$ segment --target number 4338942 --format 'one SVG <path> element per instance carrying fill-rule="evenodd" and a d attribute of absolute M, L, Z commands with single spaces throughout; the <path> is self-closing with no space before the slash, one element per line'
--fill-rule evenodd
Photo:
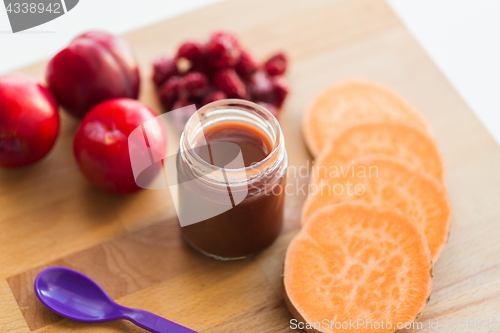
<path fill-rule="evenodd" d="M 54 2 L 56 3 L 50 3 L 46 5 L 43 3 L 10 3 L 6 8 L 7 13 L 17 13 L 15 14 L 22 13 L 26 14 L 29 13 L 42 13 L 47 12 L 56 14 L 60 14 L 62 9 L 60 3 Z"/>

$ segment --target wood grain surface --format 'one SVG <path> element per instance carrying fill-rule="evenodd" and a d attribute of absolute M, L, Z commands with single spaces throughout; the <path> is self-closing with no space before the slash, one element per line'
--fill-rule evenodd
<path fill-rule="evenodd" d="M 78 122 L 62 112 L 62 129 L 55 148 L 44 160 L 32 166 L 17 170 L 0 170 L 0 332 L 18 333 L 99 332 L 145 332 L 124 321 L 90 325 L 59 318 L 43 308 L 34 295 L 32 288 L 34 278 L 41 269 L 55 264 L 76 268 L 92 277 L 121 304 L 151 311 L 201 332 L 290 332 L 290 315 L 283 304 L 281 277 L 286 246 L 296 232 L 307 178 L 288 174 L 296 194 L 287 195 L 284 230 L 274 245 L 255 258 L 239 262 L 219 262 L 206 258 L 192 250 L 181 241 L 171 198 L 167 191 L 144 190 L 137 194 L 123 197 L 106 194 L 92 188 L 78 172 L 72 152 L 72 141 Z M 150 60 L 159 53 L 172 53 L 183 39 L 205 38 L 214 29 L 226 29 L 236 32 L 260 60 L 278 50 L 285 50 L 292 60 L 288 76 L 292 91 L 280 119 L 284 132 L 291 170 L 311 163 L 300 133 L 301 114 L 312 97 L 336 81 L 351 77 L 372 79 L 392 87 L 423 112 L 431 124 L 446 165 L 449 190 L 453 208 L 453 217 L 450 241 L 436 265 L 432 298 L 421 319 L 425 326 L 428 320 L 467 319 L 500 319 L 500 204 L 500 148 L 383 0 L 316 0 L 291 2 L 284 0 L 235 0 L 222 3 L 127 34 L 125 38 L 131 43 L 140 62 L 143 79 L 140 99 L 157 112 L 161 112 L 150 79 Z M 43 81 L 45 62 L 21 70 Z M 456 332 L 451 328 L 441 328 L 438 332 Z M 477 330 L 486 333 L 494 329 Z"/>

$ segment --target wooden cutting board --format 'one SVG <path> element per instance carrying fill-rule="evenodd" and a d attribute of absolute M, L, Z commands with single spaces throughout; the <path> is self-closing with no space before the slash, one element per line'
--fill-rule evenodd
<path fill-rule="evenodd" d="M 62 265 L 80 270 L 96 280 L 121 304 L 148 310 L 202 332 L 290 332 L 290 315 L 283 304 L 281 277 L 286 246 L 298 229 L 298 216 L 306 194 L 301 189 L 308 179 L 288 174 L 297 194 L 287 196 L 285 229 L 272 247 L 253 259 L 239 262 L 219 262 L 206 258 L 192 250 L 181 241 L 171 199 L 167 191 L 145 190 L 135 195 L 122 197 L 106 194 L 92 188 L 78 172 L 72 152 L 72 140 L 78 122 L 62 113 L 62 127 L 59 140 L 49 156 L 35 165 L 20 170 L 0 170 L 0 332 L 144 332 L 125 321 L 90 325 L 62 319 L 41 306 L 33 292 L 33 280 L 38 272 L 47 266 Z M 500 312 L 500 148 L 383 0 L 315 0 L 290 2 L 285 0 L 236 0 L 218 4 L 126 35 L 136 52 L 141 65 L 143 80 L 141 100 L 160 113 L 160 109 L 150 79 L 150 60 L 159 53 L 172 53 L 183 39 L 204 38 L 215 29 L 232 30 L 261 59 L 280 49 L 285 50 L 292 60 L 288 76 L 292 91 L 280 118 L 292 167 L 304 166 L 311 162 L 300 133 L 301 114 L 312 97 L 334 82 L 349 77 L 361 77 L 378 81 L 397 90 L 428 117 L 445 161 L 453 212 L 453 220 L 450 241 L 436 266 L 432 298 L 421 319 L 426 329 L 428 320 L 467 319 L 493 320 Z M 45 62 L 21 70 L 42 80 Z M 438 332 L 454 332 L 452 328 L 440 328 Z M 491 328 L 480 332 L 496 331 Z"/>

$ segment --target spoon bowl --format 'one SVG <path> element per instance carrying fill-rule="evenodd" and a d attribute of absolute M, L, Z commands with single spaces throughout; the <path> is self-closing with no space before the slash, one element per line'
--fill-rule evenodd
<path fill-rule="evenodd" d="M 36 294 L 42 303 L 54 312 L 64 317 L 74 320 L 85 322 L 101 322 L 119 319 L 126 319 L 145 329 L 155 333 L 197 333 L 192 330 L 146 311 L 128 308 L 120 305 L 113 301 L 98 284 L 88 277 L 76 271 L 62 267 L 51 267 L 41 272 L 37 277 L 34 285 Z"/>
<path fill-rule="evenodd" d="M 120 313 L 117 309 L 118 305 L 104 292 L 100 286 L 86 276 L 76 271 L 58 267 L 52 267 L 39 274 L 35 281 L 35 290 L 38 297 L 42 303 L 60 315 L 77 321 L 94 322 L 101 322 L 113 319 L 120 319 Z"/>

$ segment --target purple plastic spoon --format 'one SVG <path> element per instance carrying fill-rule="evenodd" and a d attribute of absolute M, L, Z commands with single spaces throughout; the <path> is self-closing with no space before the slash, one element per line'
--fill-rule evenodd
<path fill-rule="evenodd" d="M 151 332 L 158 333 L 197 333 L 192 330 L 146 311 L 124 307 L 113 301 L 96 282 L 79 272 L 63 267 L 52 267 L 42 271 L 37 277 L 35 281 L 35 291 L 37 296 L 43 304 L 56 313 L 70 319 L 85 322 L 102 322 L 120 319 L 128 320 L 141 327 Z"/>

